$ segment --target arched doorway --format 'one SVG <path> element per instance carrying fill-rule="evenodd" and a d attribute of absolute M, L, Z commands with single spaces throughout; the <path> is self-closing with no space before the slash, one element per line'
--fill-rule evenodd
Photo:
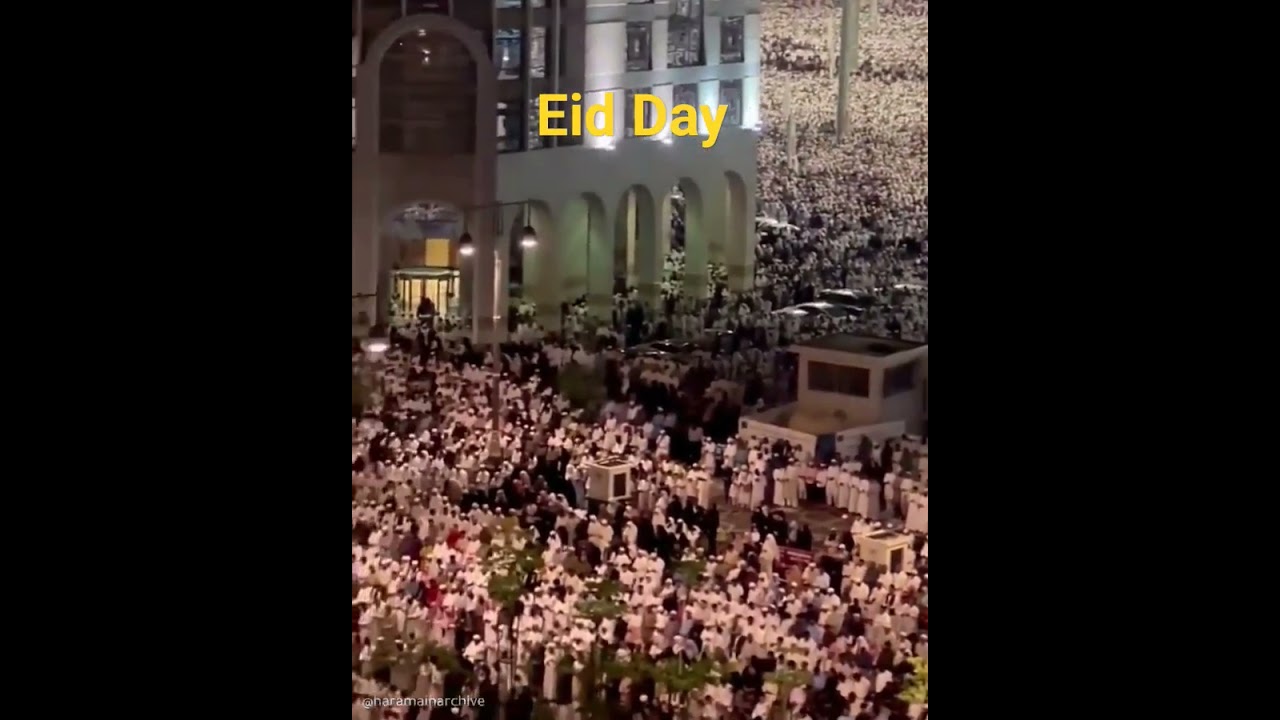
<path fill-rule="evenodd" d="M 696 298 L 707 297 L 707 268 L 709 261 L 707 238 L 705 230 L 702 191 L 692 179 L 685 177 L 680 179 L 664 201 L 664 206 L 670 207 L 669 222 L 670 249 L 664 261 L 664 281 L 682 289 L 685 295 Z"/>
<path fill-rule="evenodd" d="M 556 235 L 549 206 L 544 202 L 534 200 L 513 208 L 508 218 L 509 226 L 506 236 L 508 241 L 511 261 L 510 290 L 511 317 L 519 323 L 531 323 L 558 305 L 558 284 L 557 264 L 553 256 L 548 262 L 547 255 L 555 252 Z M 525 244 L 523 228 L 527 225 L 532 227 L 537 239 L 536 244 Z M 552 327 L 546 321 L 543 326 Z"/>
<path fill-rule="evenodd" d="M 614 293 L 624 293 L 629 289 L 656 282 L 661 260 L 657 253 L 656 217 L 653 197 L 648 188 L 642 185 L 633 185 L 624 192 L 618 206 L 615 221 L 613 264 Z"/>
<path fill-rule="evenodd" d="M 496 106 L 496 75 L 486 47 L 473 30 L 448 16 L 418 14 L 394 21 L 373 40 L 356 75 L 356 139 L 353 167 L 352 232 L 352 296 L 369 298 L 376 287 L 376 301 L 371 300 L 367 309 L 376 312 L 378 320 L 387 322 L 395 279 L 392 272 L 399 259 L 382 244 L 388 211 L 420 197 L 438 198 L 459 207 L 484 206 L 493 203 L 496 155 L 492 121 Z"/>
<path fill-rule="evenodd" d="M 565 205 L 557 221 L 558 239 L 560 246 L 558 257 L 561 265 L 564 296 L 571 303 L 585 297 L 590 311 L 597 315 L 608 309 L 612 293 L 613 263 L 613 246 L 610 229 L 607 225 L 605 205 L 599 196 L 593 193 L 584 193 Z"/>
<path fill-rule="evenodd" d="M 733 291 L 742 291 L 754 286 L 755 239 L 753 209 L 749 207 L 746 183 L 740 175 L 733 171 L 726 171 L 724 201 L 725 234 L 724 261 L 726 267 L 728 288 Z"/>
<path fill-rule="evenodd" d="M 390 287 L 390 317 L 392 324 L 405 325 L 423 319 L 458 315 L 460 307 L 460 276 L 454 250 L 454 242 L 461 232 L 461 212 L 452 205 L 434 202 L 417 202 L 409 205 L 391 214 L 383 224 L 383 253 L 393 258 Z"/>

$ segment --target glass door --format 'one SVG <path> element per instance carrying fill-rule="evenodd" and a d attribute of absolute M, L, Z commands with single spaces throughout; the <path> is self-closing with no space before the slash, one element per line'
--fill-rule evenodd
<path fill-rule="evenodd" d="M 396 271 L 394 286 L 396 290 L 395 304 L 398 315 L 406 321 L 412 322 L 429 316 L 440 317 L 456 312 L 456 293 L 460 272 L 454 268 L 415 268 Z"/>

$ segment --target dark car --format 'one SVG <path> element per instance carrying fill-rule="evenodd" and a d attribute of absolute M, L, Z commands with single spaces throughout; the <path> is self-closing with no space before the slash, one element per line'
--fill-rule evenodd
<path fill-rule="evenodd" d="M 696 343 L 671 340 L 663 340 L 635 346 L 627 349 L 626 353 L 627 357 L 662 357 L 676 355 L 685 355 L 693 352 L 698 349 Z"/>
<path fill-rule="evenodd" d="M 812 317 L 823 316 L 838 318 L 861 314 L 862 309 L 857 307 L 841 305 L 823 301 L 818 301 L 807 303 L 803 303 L 778 310 L 777 313 L 795 316 L 808 316 Z"/>
<path fill-rule="evenodd" d="M 818 292 L 816 299 L 818 301 L 864 310 L 875 305 L 877 301 L 875 296 L 872 292 L 846 289 L 829 289 Z"/>

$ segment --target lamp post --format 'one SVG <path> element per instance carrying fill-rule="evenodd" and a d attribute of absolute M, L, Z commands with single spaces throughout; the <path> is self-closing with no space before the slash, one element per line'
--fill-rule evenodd
<path fill-rule="evenodd" d="M 860 0 L 842 0 L 842 8 L 840 20 L 840 50 L 837 93 L 838 102 L 836 119 L 837 123 L 837 143 L 842 142 L 846 136 L 848 123 L 848 107 L 851 76 L 858 68 L 859 11 L 861 6 Z"/>
<path fill-rule="evenodd" d="M 493 251 L 494 274 L 492 290 L 493 294 L 493 333 L 491 339 L 491 360 L 493 364 L 493 381 L 491 405 L 491 435 L 489 449 L 489 456 L 501 456 L 501 423 L 502 410 L 501 377 L 502 358 L 497 329 L 498 323 L 503 317 L 500 311 L 501 285 L 503 273 L 500 246 L 495 241 Z M 532 249 L 537 247 L 538 241 L 537 233 L 529 223 L 528 203 L 495 203 L 490 205 L 475 206 L 463 210 L 468 211 L 500 209 L 513 206 L 524 206 L 525 224 L 522 230 L 520 244 L 523 249 Z M 459 239 L 459 253 L 464 259 L 472 257 L 476 254 L 476 246 L 469 232 L 464 231 Z M 503 235 L 502 225 L 500 220 L 495 229 L 495 236 Z"/>

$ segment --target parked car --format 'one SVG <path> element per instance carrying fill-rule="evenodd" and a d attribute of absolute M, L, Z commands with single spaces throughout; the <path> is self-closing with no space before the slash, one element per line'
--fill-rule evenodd
<path fill-rule="evenodd" d="M 698 346 L 692 342 L 669 340 L 662 340 L 630 347 L 626 351 L 627 357 L 658 357 L 682 355 L 687 355 L 697 350 Z"/>

